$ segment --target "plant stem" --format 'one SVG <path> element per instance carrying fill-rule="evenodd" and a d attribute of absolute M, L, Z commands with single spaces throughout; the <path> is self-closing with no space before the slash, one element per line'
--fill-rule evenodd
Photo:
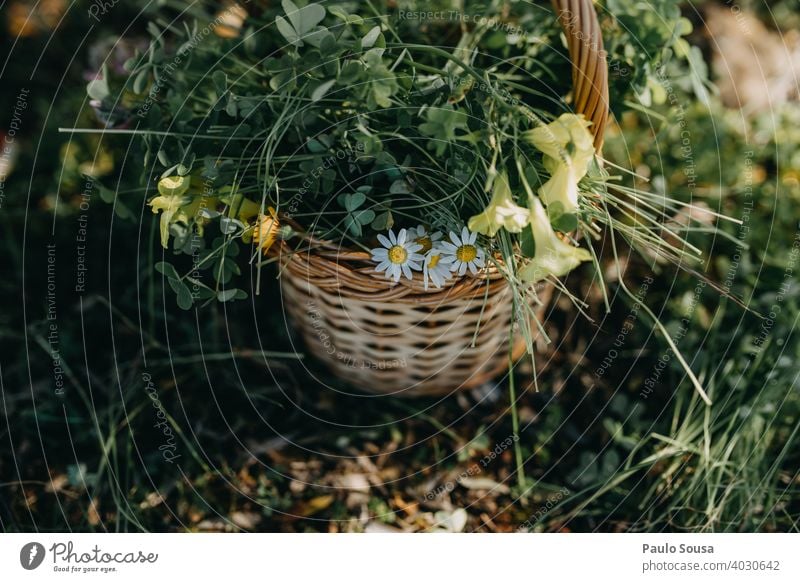
<path fill-rule="evenodd" d="M 524 465 L 519 435 L 519 419 L 518 414 L 514 375 L 513 346 L 513 327 L 512 327 L 509 344 L 509 393 L 512 424 L 512 429 L 514 437 L 514 450 L 518 482 L 521 492 L 523 496 L 527 490 L 527 482 L 524 469 Z"/>

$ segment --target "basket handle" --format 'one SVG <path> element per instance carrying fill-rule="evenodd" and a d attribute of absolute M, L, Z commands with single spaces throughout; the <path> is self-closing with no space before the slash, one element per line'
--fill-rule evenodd
<path fill-rule="evenodd" d="M 596 11 L 592 0 L 552 0 L 559 21 L 564 30 L 567 40 L 568 49 L 572 63 L 573 99 L 576 113 L 583 114 L 592 124 L 590 128 L 594 136 L 594 144 L 597 151 L 601 150 L 609 112 L 609 96 L 607 54 L 603 47 L 602 33 Z"/>

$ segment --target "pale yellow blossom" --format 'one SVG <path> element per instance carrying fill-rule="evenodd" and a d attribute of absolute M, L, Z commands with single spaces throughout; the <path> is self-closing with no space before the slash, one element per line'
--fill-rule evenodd
<path fill-rule="evenodd" d="M 468 223 L 469 230 L 493 237 L 501 228 L 505 228 L 508 232 L 515 233 L 521 232 L 528 222 L 528 210 L 516 204 L 512 197 L 507 175 L 504 171 L 496 177 L 494 181 L 491 201 L 484 211 L 471 217 Z"/>
<path fill-rule="evenodd" d="M 169 234 L 169 226 L 179 217 L 175 216 L 182 211 L 185 206 L 191 204 L 191 197 L 179 195 L 160 195 L 149 201 L 153 213 L 161 212 L 160 223 L 160 238 L 162 247 L 168 248 Z"/>
<path fill-rule="evenodd" d="M 571 245 L 558 237 L 551 225 L 544 208 L 538 198 L 533 197 L 529 200 L 530 212 L 530 224 L 533 235 L 535 247 L 535 256 L 531 261 L 519 270 L 519 277 L 523 282 L 534 283 L 550 276 L 559 277 L 568 273 L 582 262 L 592 259 L 588 250 Z"/>
<path fill-rule="evenodd" d="M 188 190 L 190 186 L 191 180 L 189 176 L 170 176 L 161 179 L 158 183 L 158 192 L 163 196 L 177 195 L 178 196 L 185 194 Z"/>
<path fill-rule="evenodd" d="M 592 135 L 588 130 L 590 123 L 581 115 L 565 113 L 551 123 L 526 132 L 526 138 L 530 143 L 544 154 L 544 167 L 550 174 L 550 179 L 539 189 L 539 194 L 546 207 L 560 201 L 564 213 L 576 213 L 578 209 L 578 184 L 588 171 L 588 167 L 594 155 L 594 148 Z"/>

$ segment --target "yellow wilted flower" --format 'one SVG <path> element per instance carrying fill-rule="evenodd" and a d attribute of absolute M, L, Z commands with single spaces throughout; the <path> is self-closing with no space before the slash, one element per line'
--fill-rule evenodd
<path fill-rule="evenodd" d="M 530 143 L 544 154 L 544 165 L 551 177 L 539 190 L 539 194 L 545 205 L 549 206 L 556 201 L 563 205 L 563 211 L 567 213 L 576 213 L 578 209 L 578 184 L 588 171 L 588 166 L 594 155 L 593 137 L 588 130 L 590 123 L 581 115 L 565 113 L 549 124 L 526 132 L 525 137 Z"/>
<path fill-rule="evenodd" d="M 504 171 L 494 179 L 492 198 L 489 204 L 484 211 L 470 218 L 468 224 L 469 230 L 493 237 L 501 228 L 505 228 L 508 232 L 515 233 L 521 232 L 528 222 L 528 210 L 517 205 L 512 197 L 507 175 Z"/>
<path fill-rule="evenodd" d="M 168 248 L 169 234 L 169 225 L 176 219 L 176 215 L 182 210 L 184 206 L 191 204 L 191 198 L 187 196 L 177 195 L 159 195 L 151 200 L 149 203 L 154 214 L 161 211 L 160 228 L 160 236 L 162 247 Z"/>
<path fill-rule="evenodd" d="M 188 194 L 191 180 L 189 176 L 176 176 L 163 177 L 157 184 L 159 195 L 148 201 L 153 213 L 161 212 L 160 225 L 160 236 L 162 247 L 168 248 L 170 225 L 176 222 L 181 222 L 188 225 L 193 219 L 197 220 L 199 211 L 204 204 L 206 208 L 214 205 L 216 200 L 208 197 L 192 196 Z M 202 220 L 198 220 L 198 229 L 202 229 Z"/>
<path fill-rule="evenodd" d="M 260 214 L 254 226 L 253 236 L 253 243 L 266 254 L 276 239 L 280 225 L 275 208 L 268 207 L 269 215 Z"/>
<path fill-rule="evenodd" d="M 519 271 L 520 279 L 525 282 L 534 283 L 546 278 L 551 275 L 557 277 L 565 275 L 584 261 L 591 260 L 591 255 L 588 250 L 574 246 L 560 239 L 556 234 L 551 225 L 544 208 L 538 198 L 531 197 L 529 201 L 530 211 L 530 225 L 532 230 L 535 246 L 535 257 Z"/>

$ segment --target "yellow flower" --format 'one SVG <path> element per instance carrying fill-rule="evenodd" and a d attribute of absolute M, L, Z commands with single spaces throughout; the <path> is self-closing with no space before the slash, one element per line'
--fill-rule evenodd
<path fill-rule="evenodd" d="M 565 275 L 584 261 L 591 260 L 591 255 L 588 250 L 574 246 L 560 239 L 552 228 L 544 208 L 538 198 L 531 197 L 529 201 L 530 211 L 530 225 L 532 230 L 535 246 L 535 257 L 519 271 L 520 279 L 525 282 L 534 283 L 550 276 L 559 277 Z"/>
<path fill-rule="evenodd" d="M 158 183 L 159 195 L 148 201 L 153 213 L 161 212 L 160 225 L 160 236 L 162 247 L 168 248 L 169 236 L 169 228 L 171 224 L 178 222 L 188 225 L 194 221 L 200 234 L 206 221 L 200 214 L 200 210 L 204 208 L 213 208 L 216 204 L 216 199 L 205 196 L 194 196 L 190 194 L 191 176 L 174 176 L 162 178 Z"/>
<path fill-rule="evenodd" d="M 255 202 L 237 193 L 232 200 L 231 209 L 235 209 L 236 217 L 243 222 L 247 222 L 254 217 L 260 215 L 261 209 L 261 202 Z"/>
<path fill-rule="evenodd" d="M 180 196 L 186 193 L 189 189 L 191 180 L 189 176 L 170 176 L 160 179 L 158 185 L 158 191 L 163 196 L 169 196 L 171 195 Z"/>
<path fill-rule="evenodd" d="M 219 191 L 222 195 L 221 200 L 229 206 L 226 213 L 229 218 L 236 218 L 241 221 L 247 223 L 252 219 L 260 215 L 262 209 L 261 202 L 254 201 L 246 197 L 238 191 L 238 187 L 234 185 L 222 187 Z"/>
<path fill-rule="evenodd" d="M 276 239 L 280 225 L 276 211 L 273 207 L 267 208 L 271 216 L 260 214 L 254 226 L 253 237 L 253 243 L 266 254 Z"/>
<path fill-rule="evenodd" d="M 484 211 L 470 218 L 468 225 L 469 230 L 493 237 L 501 228 L 505 228 L 508 232 L 515 233 L 521 232 L 528 222 L 528 210 L 515 204 L 511 195 L 507 174 L 503 172 L 496 177 L 493 186 L 492 199 Z"/>
<path fill-rule="evenodd" d="M 161 212 L 160 227 L 160 235 L 162 247 L 168 248 L 169 234 L 169 227 L 172 222 L 177 219 L 175 215 L 182 211 L 184 206 L 191 204 L 191 199 L 189 196 L 175 195 L 160 195 L 149 201 L 153 214 Z"/>
<path fill-rule="evenodd" d="M 578 209 L 578 184 L 588 171 L 588 166 L 594 155 L 593 137 L 587 129 L 590 124 L 582 115 L 565 113 L 549 124 L 526 132 L 526 138 L 530 143 L 544 154 L 544 165 L 551 177 L 539 190 L 539 194 L 545 205 L 549 206 L 556 201 L 563 205 L 563 211 L 567 213 L 576 213 Z"/>

